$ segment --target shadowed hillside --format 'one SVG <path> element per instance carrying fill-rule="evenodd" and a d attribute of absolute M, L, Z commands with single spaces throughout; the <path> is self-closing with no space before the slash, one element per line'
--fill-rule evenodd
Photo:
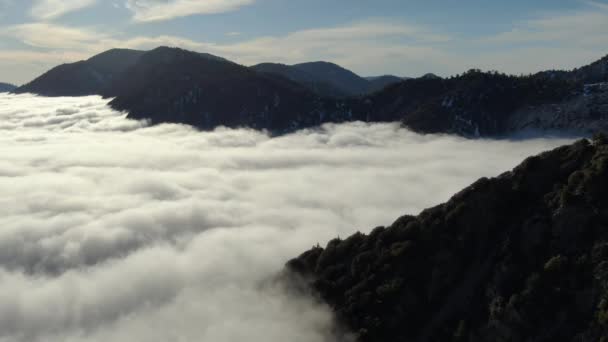
<path fill-rule="evenodd" d="M 201 129 L 212 129 L 219 126 L 246 127 L 270 130 L 274 135 L 333 122 L 363 121 L 368 122 L 398 122 L 419 133 L 445 133 L 471 137 L 501 137 L 514 134 L 539 134 L 552 133 L 584 135 L 608 130 L 608 57 L 572 71 L 547 71 L 525 76 L 515 76 L 472 69 L 460 75 L 444 78 L 429 74 L 419 78 L 402 80 L 391 76 L 365 79 L 335 64 L 324 62 L 303 63 L 290 66 L 280 64 L 266 63 L 247 68 L 217 56 L 173 48 L 163 47 L 147 52 L 128 50 L 111 50 L 83 61 L 54 68 L 30 83 L 17 89 L 16 93 L 30 92 L 48 96 L 75 96 L 96 94 L 116 98 L 111 104 L 115 109 L 127 111 L 132 118 L 149 120 L 154 123 L 171 122 L 190 124 Z"/>
<path fill-rule="evenodd" d="M 331 84 L 344 91 L 348 95 L 355 96 L 364 94 L 368 92 L 371 84 L 365 79 L 348 70 L 333 63 L 325 62 L 310 62 L 293 65 L 294 68 L 305 72 L 312 75 L 317 79 L 329 84 Z"/>
<path fill-rule="evenodd" d="M 445 204 L 426 210 L 417 216 L 404 216 L 388 227 L 377 227 L 370 235 L 356 234 L 344 240 L 338 239 L 329 242 L 326 248 L 316 247 L 286 264 L 294 285 L 306 291 L 310 290 L 333 308 L 341 322 L 357 334 L 359 341 L 605 341 L 608 334 L 608 193 L 608 138 L 599 136 L 591 143 L 586 140 L 529 158 L 513 170 L 493 179 L 482 179 L 456 195 Z"/>
<path fill-rule="evenodd" d="M 64 64 L 54 68 L 27 84 L 20 87 L 13 91 L 16 93 L 32 93 L 45 96 L 80 96 L 101 94 L 109 85 L 116 78 L 125 70 L 130 66 L 136 63 L 139 57 L 145 52 L 141 51 L 122 49 L 112 49 L 91 58 L 87 60 L 69 64 Z"/>
<path fill-rule="evenodd" d="M 1 83 L 0 81 L 0 92 L 10 92 L 17 88 L 13 85 L 8 83 Z"/>
<path fill-rule="evenodd" d="M 251 69 L 231 64 L 229 68 L 245 78 L 228 76 L 233 72 L 217 72 L 213 78 L 201 77 L 177 63 L 162 65 L 163 71 L 153 71 L 140 77 L 128 74 L 112 87 L 113 93 L 105 94 L 118 97 L 112 104 L 117 109 L 129 111 L 134 118 L 148 118 L 155 122 L 183 122 L 205 129 L 221 126 L 246 126 L 281 133 L 320 125 L 329 122 L 359 121 L 372 122 L 399 122 L 415 131 L 423 133 L 446 133 L 472 137 L 494 137 L 529 131 L 536 132 L 556 131 L 571 134 L 586 134 L 608 130 L 608 83 L 596 83 L 608 80 L 604 72 L 605 62 L 601 60 L 588 66 L 565 73 L 568 77 L 557 77 L 548 72 L 527 76 L 512 76 L 498 73 L 474 70 L 449 78 L 428 76 L 390 84 L 372 95 L 341 98 L 335 80 L 353 76 L 346 69 L 339 72 L 322 71 L 328 68 L 335 71 L 337 66 L 327 63 L 310 63 L 293 66 L 274 64 L 259 65 Z M 163 83 L 171 74 L 182 75 L 178 77 L 171 76 L 170 88 L 163 91 Z M 272 84 L 272 89 L 256 85 L 263 80 L 264 84 Z M 214 65 L 221 71 L 227 66 L 219 62 Z M 274 93 L 279 106 L 275 106 L 269 91 Z M 208 92 L 201 92 L 199 87 L 209 87 Z M 196 103 L 188 102 L 192 96 L 196 96 Z M 168 105 L 157 102 L 162 99 L 169 101 Z M 132 69 L 148 68 L 137 64 Z M 360 79 L 369 86 L 370 80 Z M 139 83 L 133 89 L 133 79 Z M 325 73 L 326 79 L 318 80 Z M 323 96 L 329 92 L 335 96 Z M 145 88 L 152 91 L 140 92 Z"/>
<path fill-rule="evenodd" d="M 319 96 L 342 98 L 348 96 L 347 90 L 338 88 L 340 87 L 319 79 L 313 75 L 305 71 L 294 68 L 296 67 L 275 63 L 263 63 L 250 67 L 254 70 L 261 73 L 270 74 L 281 76 L 304 86 Z"/>
<path fill-rule="evenodd" d="M 318 95 L 324 97 L 344 98 L 350 96 L 359 96 L 379 91 L 389 85 L 401 82 L 403 79 L 395 76 L 387 75 L 376 77 L 363 78 L 350 71 L 332 63 L 324 62 L 315 62 L 292 65 L 287 65 L 275 63 L 264 63 L 252 66 L 251 68 L 259 72 L 280 75 L 304 86 Z"/>
<path fill-rule="evenodd" d="M 370 77 L 365 77 L 370 83 L 369 92 L 371 93 L 383 90 L 385 88 L 391 85 L 399 83 L 411 78 L 403 78 L 391 75 L 382 75 L 384 76 Z"/>
<path fill-rule="evenodd" d="M 323 110 L 327 103 L 303 86 L 285 78 L 265 73 L 259 73 L 249 68 L 219 59 L 210 59 L 193 52 L 174 48 L 161 47 L 144 54 L 137 64 L 125 71 L 121 78 L 116 80 L 104 95 L 108 97 L 117 97 L 109 104 L 116 109 L 129 111 L 129 118 L 148 119 L 155 123 L 166 122 L 186 123 L 204 129 L 212 129 L 218 126 L 239 127 L 250 127 L 280 132 L 293 130 L 303 126 L 314 126 L 321 122 Z M 333 106 L 333 113 L 338 110 Z"/>

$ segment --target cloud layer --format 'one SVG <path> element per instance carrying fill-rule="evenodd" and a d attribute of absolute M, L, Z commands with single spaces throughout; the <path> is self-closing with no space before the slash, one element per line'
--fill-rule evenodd
<path fill-rule="evenodd" d="M 98 0 L 36 0 L 31 8 L 30 13 L 34 18 L 44 20 L 53 19 L 61 16 L 67 13 L 75 11 L 94 5 Z"/>
<path fill-rule="evenodd" d="M 213 14 L 226 12 L 235 10 L 241 7 L 253 4 L 255 0 L 126 0 L 126 7 L 133 12 L 133 20 L 141 22 L 162 21 L 197 14 Z"/>
<path fill-rule="evenodd" d="M 318 342 L 331 341 L 332 317 L 327 309 L 306 298 L 290 298 L 279 288 L 265 284 L 288 259 L 318 243 L 390 223 L 399 216 L 445 201 L 454 193 L 481 176 L 493 176 L 512 167 L 528 155 L 568 142 L 566 140 L 542 139 L 523 142 L 507 141 L 471 141 L 449 136 L 420 136 L 391 124 L 362 124 L 330 125 L 274 139 L 256 131 L 220 129 L 204 133 L 177 124 L 147 127 L 146 123 L 127 120 L 124 113 L 114 112 L 99 97 L 55 98 L 0 94 L 0 228 L 0 341 L 221 341 Z"/>

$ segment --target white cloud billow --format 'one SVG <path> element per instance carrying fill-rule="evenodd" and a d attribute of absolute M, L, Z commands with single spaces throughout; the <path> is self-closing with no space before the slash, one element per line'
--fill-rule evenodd
<path fill-rule="evenodd" d="M 227 12 L 236 10 L 240 8 L 254 3 L 254 0 L 127 0 L 126 7 L 134 13 L 133 19 L 140 22 L 161 21 L 198 14 L 214 14 Z"/>
<path fill-rule="evenodd" d="M 94 5 L 98 0 L 36 0 L 33 5 L 30 11 L 31 16 L 37 19 L 44 20 L 53 19 L 78 10 Z"/>
<path fill-rule="evenodd" d="M 86 48 L 93 44 L 97 44 L 104 39 L 108 39 L 105 35 L 98 33 L 86 28 L 77 28 L 42 22 L 30 23 L 11 26 L 6 29 L 4 34 L 12 36 L 18 39 L 27 45 L 40 48 L 65 49 L 74 49 L 76 50 Z"/>
<path fill-rule="evenodd" d="M 273 139 L 256 131 L 219 129 L 209 133 L 178 125 L 147 126 L 144 122 L 127 120 L 124 113 L 114 112 L 100 97 L 56 98 L 1 94 L 0 105 L 0 269 L 0 341 L 219 341 L 320 342 L 331 341 L 332 317 L 327 309 L 305 298 L 291 298 L 278 288 L 261 285 L 282 269 L 284 262 L 319 242 L 389 223 L 404 213 L 414 213 L 442 201 L 479 177 L 495 175 L 514 166 L 526 156 L 567 142 L 563 140 L 538 139 L 524 142 L 502 141 L 472 141 L 448 136 L 418 135 L 391 124 L 362 124 L 329 125 Z"/>

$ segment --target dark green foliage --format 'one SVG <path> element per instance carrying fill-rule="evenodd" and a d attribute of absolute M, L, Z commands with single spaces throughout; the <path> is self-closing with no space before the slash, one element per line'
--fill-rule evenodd
<path fill-rule="evenodd" d="M 334 309 L 340 321 L 357 334 L 360 341 L 598 341 L 608 336 L 608 145 L 604 137 L 597 136 L 592 142 L 584 140 L 528 159 L 512 171 L 493 179 L 482 179 L 456 195 L 447 203 L 427 210 L 416 217 L 404 216 L 388 228 L 376 228 L 368 235 L 357 234 L 345 240 L 334 240 L 324 249 L 317 248 L 289 262 L 286 268 L 293 274 L 301 275 L 308 287 Z"/>

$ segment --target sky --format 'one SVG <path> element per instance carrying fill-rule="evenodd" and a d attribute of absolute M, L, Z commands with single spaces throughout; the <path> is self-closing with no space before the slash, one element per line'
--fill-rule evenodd
<path fill-rule="evenodd" d="M 430 72 L 445 76 L 461 73 L 471 68 L 501 71 L 514 74 L 528 73 L 549 69 L 570 69 L 587 64 L 608 54 L 608 0 L 515 0 L 509 1 L 467 0 L 455 1 L 433 0 L 132 0 L 0 0 L 0 81 L 24 84 L 55 65 L 81 60 L 114 47 L 149 49 L 162 45 L 172 46 L 219 55 L 245 65 L 269 62 L 291 64 L 308 61 L 325 60 L 339 64 L 363 76 L 389 74 L 414 77 Z"/>

